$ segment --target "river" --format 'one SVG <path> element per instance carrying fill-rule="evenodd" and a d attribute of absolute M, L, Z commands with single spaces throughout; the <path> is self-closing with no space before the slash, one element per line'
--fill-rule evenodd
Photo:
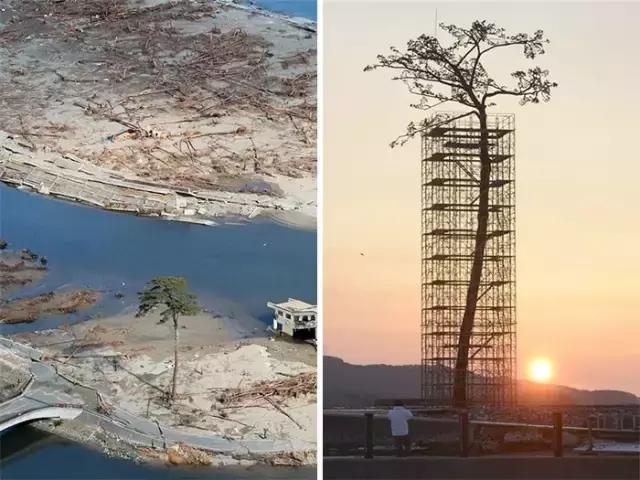
<path fill-rule="evenodd" d="M 11 188 L 0 185 L 0 236 L 14 249 L 28 248 L 47 257 L 49 271 L 44 280 L 35 286 L 21 290 L 16 295 L 36 294 L 59 289 L 85 287 L 98 289 L 104 292 L 102 301 L 94 308 L 69 316 L 53 317 L 28 324 L 2 325 L 2 334 L 44 329 L 98 315 L 107 315 L 136 308 L 138 292 L 150 278 L 161 275 L 184 276 L 204 307 L 232 317 L 245 326 L 259 321 L 266 323 L 271 316 L 265 302 L 272 300 L 281 301 L 293 296 L 314 304 L 316 297 L 316 232 L 287 228 L 268 221 L 222 223 L 216 226 L 205 226 L 103 211 Z"/>

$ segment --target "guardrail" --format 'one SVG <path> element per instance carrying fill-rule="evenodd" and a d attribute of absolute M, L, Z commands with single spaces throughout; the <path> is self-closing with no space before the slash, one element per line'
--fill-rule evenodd
<path fill-rule="evenodd" d="M 632 430 L 605 429 L 589 427 L 564 426 L 564 412 L 560 410 L 553 412 L 549 419 L 550 424 L 531 424 L 512 422 L 501 422 L 470 419 L 469 412 L 463 410 L 449 418 L 427 417 L 416 416 L 410 420 L 411 429 L 421 431 L 416 437 L 422 436 L 424 441 L 425 432 L 433 431 L 433 437 L 447 437 L 450 446 L 454 449 L 457 442 L 457 455 L 464 457 L 470 456 L 474 445 L 473 437 L 480 429 L 484 432 L 490 431 L 505 432 L 512 430 L 538 431 L 543 434 L 544 442 L 551 447 L 551 454 L 556 457 L 562 457 L 565 449 L 565 439 L 563 433 L 569 433 L 577 436 L 592 446 L 594 435 L 634 441 L 638 441 L 638 431 Z M 339 411 L 325 411 L 325 445 L 331 443 L 327 421 L 334 422 L 330 424 L 337 433 L 338 440 L 350 445 L 360 451 L 364 450 L 364 458 L 374 458 L 374 447 L 381 442 L 388 444 L 390 439 L 386 425 L 387 419 L 380 411 L 361 410 L 357 412 Z M 357 418 L 362 420 L 359 446 L 356 446 L 358 425 Z M 347 425 L 343 431 L 337 432 L 343 423 Z M 385 439 L 376 438 L 376 432 Z M 341 422 L 339 418 L 344 418 L 347 422 Z"/>

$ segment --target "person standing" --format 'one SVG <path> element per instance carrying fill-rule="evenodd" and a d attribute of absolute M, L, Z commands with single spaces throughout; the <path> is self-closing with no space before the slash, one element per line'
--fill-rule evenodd
<path fill-rule="evenodd" d="M 404 407 L 403 402 L 399 400 L 395 400 L 393 409 L 390 409 L 387 415 L 390 421 L 391 427 L 391 431 L 396 447 L 397 456 L 405 456 L 410 454 L 411 449 L 411 442 L 409 434 L 409 429 L 408 420 L 413 417 L 412 412 Z"/>

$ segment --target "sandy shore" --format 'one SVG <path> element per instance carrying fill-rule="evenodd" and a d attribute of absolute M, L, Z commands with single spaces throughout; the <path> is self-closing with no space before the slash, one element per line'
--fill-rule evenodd
<path fill-rule="evenodd" d="M 106 408 L 117 406 L 137 415 L 156 419 L 162 423 L 193 433 L 205 431 L 240 441 L 255 439 L 297 440 L 315 443 L 316 399 L 316 351 L 311 345 L 267 337 L 237 339 L 228 326 L 232 319 L 207 313 L 182 318 L 180 333 L 178 398 L 174 404 L 166 402 L 173 369 L 173 335 L 170 325 L 158 324 L 159 316 L 153 313 L 145 317 L 137 318 L 132 314 L 92 320 L 54 330 L 18 334 L 13 338 L 45 351 L 48 361 L 55 362 L 59 372 L 83 385 L 92 387 L 101 392 Z"/>
<path fill-rule="evenodd" d="M 1 180 L 9 184 L 107 209 L 198 222 L 221 216 L 253 217 L 264 213 L 295 212 L 299 214 L 286 221 L 309 228 L 316 213 L 316 120 L 315 115 L 316 39 L 313 24 L 298 24 L 280 16 L 259 14 L 253 9 L 222 2 L 206 1 L 128 0 L 69 2 L 47 2 L 43 0 L 7 0 L 0 15 L 0 84 L 8 87 L 0 90 L 0 152 Z"/>

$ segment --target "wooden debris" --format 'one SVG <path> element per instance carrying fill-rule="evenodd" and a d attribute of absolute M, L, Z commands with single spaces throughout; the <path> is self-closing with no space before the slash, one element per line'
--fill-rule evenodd
<path fill-rule="evenodd" d="M 276 381 L 266 381 L 257 383 L 246 389 L 229 389 L 225 390 L 218 400 L 226 405 L 260 398 L 278 398 L 282 399 L 293 398 L 304 395 L 315 394 L 316 390 L 317 375 L 314 371 L 298 375 L 294 377 Z"/>
<path fill-rule="evenodd" d="M 228 193 L 237 194 L 257 173 L 263 176 L 285 175 L 299 178 L 315 171 L 315 49 L 307 46 L 298 51 L 281 51 L 264 28 L 259 35 L 247 28 L 228 28 L 215 13 L 232 9 L 207 0 L 181 0 L 151 4 L 125 0 L 7 0 L 15 13 L 10 24 L 0 27 L 2 43 L 21 42 L 27 51 L 46 44 L 52 49 L 50 58 L 38 59 L 41 68 L 28 71 L 8 58 L 12 90 L 0 93 L 0 112 L 6 120 L 1 130 L 13 132 L 11 142 L 0 141 L 0 150 L 11 154 L 0 173 L 1 181 L 98 207 L 138 214 L 183 217 L 185 212 L 218 212 L 245 215 L 259 204 L 261 208 L 277 208 L 281 206 L 270 193 L 260 194 L 261 199 L 232 197 L 240 207 L 227 210 Z M 173 209 L 172 198 L 181 190 L 223 194 L 183 209 Z M 122 178 L 135 176 L 154 185 L 165 185 L 175 192 L 160 195 L 132 186 Z M 73 54 L 74 62 L 64 65 L 56 60 L 62 50 Z M 67 108 L 70 103 L 82 109 L 86 118 Z M 51 118 L 68 121 L 62 125 L 47 124 Z M 225 202 L 210 209 L 209 202 Z M 58 159 L 71 159 L 77 166 Z M 287 167 L 278 161 L 287 157 Z"/>

